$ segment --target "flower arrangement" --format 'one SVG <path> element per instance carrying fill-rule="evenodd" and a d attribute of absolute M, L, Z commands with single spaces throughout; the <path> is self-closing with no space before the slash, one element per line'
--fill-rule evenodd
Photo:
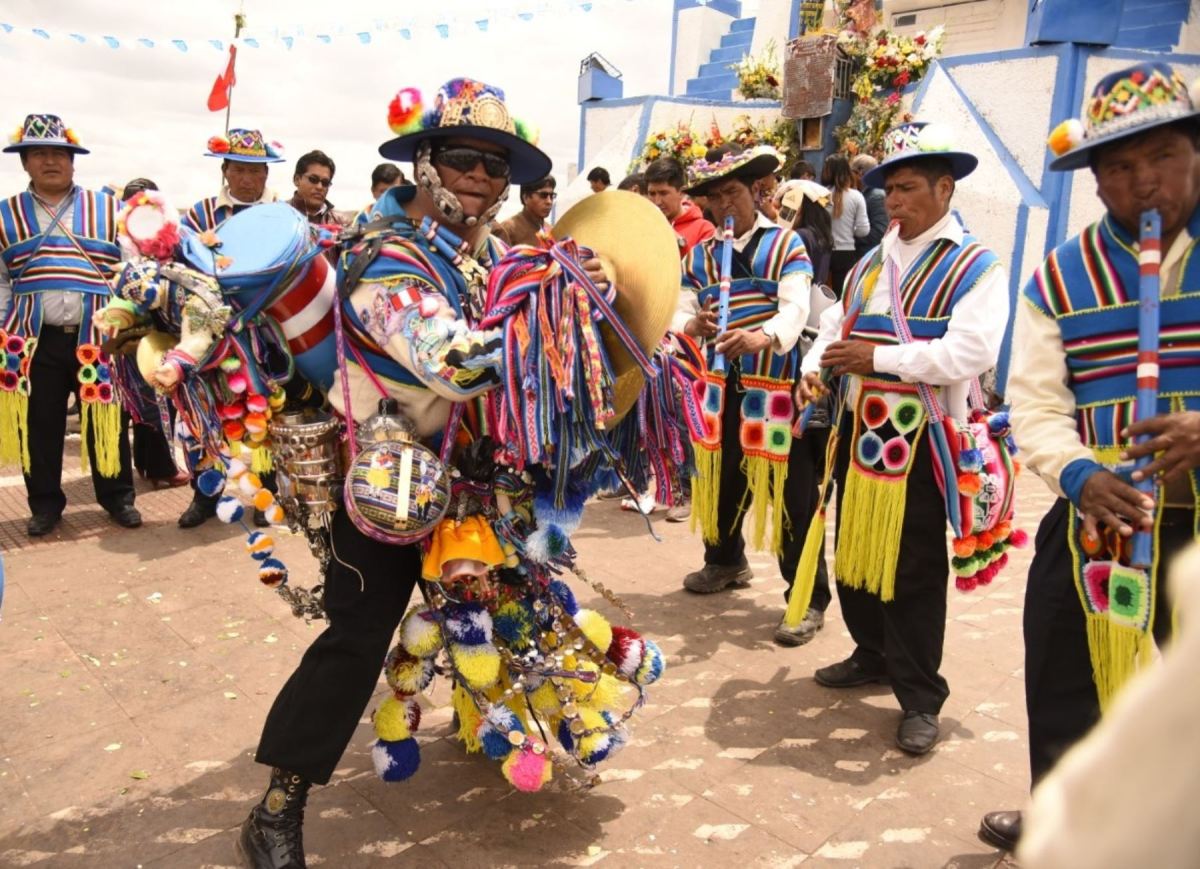
<path fill-rule="evenodd" d="M 680 122 L 675 129 L 653 132 L 646 139 L 641 152 L 631 163 L 629 171 L 640 171 L 650 162 L 663 156 L 675 158 L 687 169 L 695 160 L 703 158 L 708 149 L 730 141 L 747 150 L 758 145 L 770 145 L 781 154 L 786 168 L 794 161 L 797 150 L 794 125 L 783 118 L 771 125 L 764 121 L 753 123 L 748 115 L 741 115 L 735 118 L 727 134 L 722 133 L 717 122 L 713 120 L 706 135 L 696 132 L 689 122 Z"/>
<path fill-rule="evenodd" d="M 840 27 L 837 44 L 857 65 L 857 73 L 850 88 L 859 99 L 846 123 L 834 131 L 839 147 L 848 154 L 869 153 L 877 157 L 881 155 L 884 134 L 894 126 L 912 118 L 903 109 L 901 101 L 903 89 L 921 79 L 928 71 L 932 63 L 942 52 L 945 34 L 942 26 L 910 36 L 903 36 L 884 28 L 876 28 L 876 16 L 863 14 L 862 3 L 855 0 L 838 0 Z"/>
<path fill-rule="evenodd" d="M 772 40 L 767 43 L 761 56 L 757 58 L 747 55 L 730 67 L 738 76 L 738 90 L 744 99 L 762 99 L 779 100 L 781 96 L 781 85 L 779 64 L 777 59 L 775 42 Z"/>

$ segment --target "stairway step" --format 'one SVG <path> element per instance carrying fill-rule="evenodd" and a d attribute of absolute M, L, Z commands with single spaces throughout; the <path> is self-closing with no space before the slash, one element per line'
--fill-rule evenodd
<path fill-rule="evenodd" d="M 751 33 L 739 33 L 735 34 L 727 33 L 720 38 L 719 48 L 726 48 L 737 47 L 748 48 L 752 44 L 753 36 Z"/>
<path fill-rule="evenodd" d="M 750 46 L 748 43 L 747 45 L 713 49 L 710 53 L 709 63 L 735 63 L 741 60 L 749 52 Z"/>
<path fill-rule="evenodd" d="M 732 61 L 723 60 L 716 62 L 710 62 L 701 65 L 698 70 L 697 77 L 702 78 L 722 75 L 731 72 L 729 68 Z"/>
<path fill-rule="evenodd" d="M 730 31 L 735 33 L 748 31 L 752 33 L 755 27 L 756 18 L 752 17 L 738 19 L 733 21 L 730 27 Z"/>

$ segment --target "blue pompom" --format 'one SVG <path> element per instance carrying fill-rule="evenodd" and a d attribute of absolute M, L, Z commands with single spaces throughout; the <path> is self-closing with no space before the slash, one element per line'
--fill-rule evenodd
<path fill-rule="evenodd" d="M 1009 429 L 1010 425 L 1009 413 L 1005 411 L 1001 411 L 993 414 L 988 418 L 988 427 L 992 435 L 997 436 Z"/>
<path fill-rule="evenodd" d="M 549 585 L 549 591 L 559 602 L 568 615 L 573 616 L 577 613 L 579 608 L 572 590 L 561 580 L 555 579 Z"/>
<path fill-rule="evenodd" d="M 557 737 L 559 742 L 567 753 L 572 752 L 574 747 L 574 737 L 571 732 L 569 726 L 569 721 L 565 718 L 560 721 L 558 728 Z"/>
<path fill-rule="evenodd" d="M 377 773 L 382 780 L 390 782 L 402 781 L 412 776 L 420 766 L 419 746 L 414 738 L 391 742 L 377 740 L 372 749 L 372 759 Z"/>
<path fill-rule="evenodd" d="M 958 462 L 960 472 L 976 473 L 983 469 L 983 456 L 981 451 L 974 448 L 962 450 L 960 454 Z"/>
<path fill-rule="evenodd" d="M 457 643 L 472 646 L 491 642 L 492 624 L 490 616 L 481 604 L 468 603 L 445 608 L 445 629 L 451 639 Z"/>
<path fill-rule="evenodd" d="M 210 498 L 216 496 L 224 490 L 226 480 L 223 473 L 215 469 L 209 469 L 200 473 L 196 480 L 196 489 L 203 495 Z"/>
<path fill-rule="evenodd" d="M 219 499 L 216 509 L 216 514 L 221 521 L 227 523 L 232 523 L 240 521 L 244 515 L 244 507 L 238 498 L 230 495 L 224 495 Z"/>
<path fill-rule="evenodd" d="M 528 605 L 521 601 L 512 601 L 501 605 L 493 615 L 494 634 L 513 650 L 521 651 L 528 647 L 531 641 L 534 624 L 533 614 Z"/>

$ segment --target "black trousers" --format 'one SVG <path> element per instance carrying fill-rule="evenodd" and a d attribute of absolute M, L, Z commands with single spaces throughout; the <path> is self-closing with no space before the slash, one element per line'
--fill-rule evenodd
<path fill-rule="evenodd" d="M 406 609 L 420 571 L 421 560 L 419 546 L 392 546 L 370 539 L 355 528 L 343 509 L 338 511 L 332 523 L 333 544 L 336 556 L 325 579 L 325 607 L 330 623 L 306 651 L 300 663 L 279 694 L 268 714 L 255 760 L 293 772 L 321 785 L 327 783 L 353 734 L 376 685 L 389 647 L 395 642 L 395 632 Z"/>
<path fill-rule="evenodd" d="M 175 463 L 173 450 L 160 425 L 153 421 L 145 424 L 135 423 L 132 427 L 132 456 L 135 469 L 147 478 L 154 480 L 174 477 L 178 471 Z"/>
<path fill-rule="evenodd" d="M 68 501 L 61 485 L 68 398 L 74 392 L 78 401 L 78 373 L 80 365 L 76 357 L 77 334 L 43 325 L 29 371 L 28 437 L 31 466 L 25 477 L 29 509 L 35 515 L 61 515 Z M 89 431 L 86 447 L 90 459 L 92 480 L 97 502 L 110 514 L 132 504 L 135 498 L 128 432 L 129 418 L 122 412 L 119 444 L 119 474 L 114 479 L 102 476 L 97 467 L 93 431 Z"/>
<path fill-rule="evenodd" d="M 935 482 L 927 433 L 921 435 L 913 446 L 913 463 L 908 480 L 893 600 L 886 602 L 867 590 L 850 588 L 839 583 L 837 589 L 843 617 L 856 646 L 851 658 L 869 671 L 886 671 L 902 710 L 938 714 L 949 693 L 948 684 L 939 672 L 943 651 L 950 567 L 945 543 L 947 523 L 943 498 Z M 853 440 L 852 427 L 843 429 L 837 455 L 838 505 L 840 539 L 842 492 Z M 842 425 L 852 425 L 847 414 Z"/>
<path fill-rule="evenodd" d="M 742 455 L 739 434 L 743 393 L 740 388 L 739 373 L 735 365 L 729 371 L 726 383 L 726 394 L 722 422 L 722 457 L 718 503 L 718 543 L 705 545 L 705 563 L 720 566 L 740 565 L 745 559 L 745 544 L 742 533 L 744 514 L 743 504 L 748 493 L 748 482 L 741 468 Z M 825 448 L 829 434 L 828 429 L 815 429 L 792 441 L 783 496 L 786 515 L 778 564 L 787 586 L 784 595 L 785 603 L 794 580 L 809 522 L 819 506 L 819 484 L 824 468 Z M 832 599 L 823 541 L 811 606 L 823 613 Z"/>
<path fill-rule="evenodd" d="M 1070 747 L 1083 738 L 1101 716 L 1087 640 L 1085 613 L 1075 585 L 1072 558 L 1068 545 L 1069 503 L 1060 498 L 1043 518 L 1036 536 L 1036 551 L 1030 567 L 1024 609 L 1025 673 L 1026 699 L 1029 724 L 1031 783 L 1036 785 Z M 1160 564 L 1164 565 L 1193 540 L 1193 513 L 1189 510 L 1166 509 L 1160 525 Z M 1171 611 L 1166 592 L 1165 570 L 1159 569 L 1153 632 L 1160 646 L 1168 640 L 1171 627 Z"/>
<path fill-rule="evenodd" d="M 833 250 L 830 255 L 829 278 L 831 287 L 839 299 L 842 298 L 844 289 L 843 285 L 848 274 L 861 256 L 857 250 Z"/>

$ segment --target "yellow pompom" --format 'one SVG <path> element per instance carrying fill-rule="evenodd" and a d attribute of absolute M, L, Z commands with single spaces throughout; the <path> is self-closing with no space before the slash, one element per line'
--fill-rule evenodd
<path fill-rule="evenodd" d="M 415 657 L 428 657 L 435 654 L 442 646 L 442 638 L 440 626 L 436 622 L 422 617 L 427 610 L 424 606 L 410 610 L 403 619 L 400 629 L 400 640 L 405 650 Z"/>
<path fill-rule="evenodd" d="M 601 653 L 606 653 L 612 641 L 613 633 L 611 625 L 603 616 L 594 610 L 586 609 L 580 609 L 573 617 L 587 639 L 599 649 Z"/>
<path fill-rule="evenodd" d="M 472 646 L 452 644 L 450 650 L 454 665 L 468 687 L 474 690 L 482 690 L 494 684 L 499 678 L 501 659 L 496 649 L 490 645 Z"/>
<path fill-rule="evenodd" d="M 376 711 L 373 720 L 375 731 L 379 739 L 391 742 L 400 741 L 411 737 L 411 731 L 408 724 L 407 707 L 394 697 L 388 697 Z"/>
<path fill-rule="evenodd" d="M 255 473 L 247 472 L 238 479 L 238 483 L 239 487 L 244 494 L 251 497 L 263 487 L 260 479 Z"/>
<path fill-rule="evenodd" d="M 538 715 L 548 717 L 558 714 L 561 706 L 553 686 L 549 681 L 546 681 L 536 689 L 528 694 L 527 697 L 533 709 Z"/>

